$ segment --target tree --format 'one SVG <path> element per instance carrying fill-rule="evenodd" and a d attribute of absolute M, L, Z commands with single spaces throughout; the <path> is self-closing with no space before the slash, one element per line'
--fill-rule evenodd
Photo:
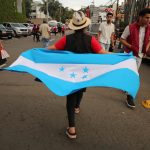
<path fill-rule="evenodd" d="M 64 14 L 60 17 L 63 17 L 61 19 L 63 20 L 61 21 L 65 23 L 66 20 L 71 19 L 74 11 L 73 9 L 69 9 L 68 7 L 63 8 L 65 7 L 62 8 L 62 14 Z"/>
<path fill-rule="evenodd" d="M 68 9 L 68 7 L 66 7 L 64 8 L 62 4 L 63 3 L 61 3 L 57 0 L 47 0 L 49 1 L 45 0 L 42 0 L 42 4 L 40 4 L 41 8 L 40 11 L 43 11 L 46 16 L 47 14 L 47 1 L 48 3 L 48 10 L 49 14 L 51 17 L 52 18 L 58 21 L 60 21 L 60 18 L 62 22 L 65 22 L 66 19 L 68 19 L 72 18 L 72 15 L 74 11 L 73 9 Z"/>
<path fill-rule="evenodd" d="M 63 6 L 62 5 L 59 1 L 55 0 L 49 0 L 49 3 L 48 8 L 49 14 L 53 19 L 60 20 L 61 10 Z"/>
<path fill-rule="evenodd" d="M 29 18 L 31 13 L 31 6 L 32 0 L 25 0 L 25 7 L 26 13 L 26 17 Z"/>
<path fill-rule="evenodd" d="M 40 11 L 44 12 L 45 15 L 47 15 L 47 0 L 42 0 L 42 4 L 39 5 L 41 6 Z M 48 4 L 49 2 L 49 0 L 48 0 Z"/>

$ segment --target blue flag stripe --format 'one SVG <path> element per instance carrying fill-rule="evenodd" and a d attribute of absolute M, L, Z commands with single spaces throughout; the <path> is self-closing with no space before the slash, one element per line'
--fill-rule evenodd
<path fill-rule="evenodd" d="M 109 54 L 80 54 L 68 53 L 63 51 L 59 51 L 59 54 L 58 51 L 47 50 L 40 48 L 40 49 L 38 48 L 36 49 L 29 50 L 23 53 L 22 52 L 22 56 L 27 58 L 28 59 L 33 61 L 36 63 L 54 63 L 59 64 L 57 63 L 62 63 L 64 64 L 69 62 L 71 64 L 115 64 L 128 59 L 131 58 L 135 59 L 132 54 L 119 53 Z"/>

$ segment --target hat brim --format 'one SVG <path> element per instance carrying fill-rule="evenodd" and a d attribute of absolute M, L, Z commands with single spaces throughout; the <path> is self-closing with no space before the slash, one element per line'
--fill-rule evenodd
<path fill-rule="evenodd" d="M 91 24 L 91 20 L 90 19 L 86 17 L 86 23 L 80 26 L 77 26 L 73 25 L 73 21 L 72 23 L 73 20 L 71 19 L 69 24 L 68 25 L 69 28 L 73 30 L 78 30 L 86 27 L 90 25 Z"/>

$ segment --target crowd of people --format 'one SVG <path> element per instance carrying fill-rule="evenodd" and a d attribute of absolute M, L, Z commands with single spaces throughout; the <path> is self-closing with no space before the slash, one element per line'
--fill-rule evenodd
<path fill-rule="evenodd" d="M 46 19 L 44 19 L 42 24 L 40 25 L 41 24 L 34 24 L 33 26 L 32 33 L 33 37 L 33 41 L 39 42 L 40 40 L 40 36 L 44 37 L 44 34 L 46 38 L 51 38 L 51 35 L 52 33 L 55 34 L 56 37 L 57 33 L 61 36 L 64 36 L 65 35 L 65 31 L 66 29 L 64 25 L 58 24 L 57 25 L 57 26 L 52 27 L 48 24 Z M 49 36 L 48 37 L 47 32 L 48 30 L 48 32 Z M 44 47 L 46 46 L 44 45 L 43 45 Z M 46 32 L 45 30 L 46 30 L 47 30 Z M 41 29 L 40 27 L 41 26 Z"/>

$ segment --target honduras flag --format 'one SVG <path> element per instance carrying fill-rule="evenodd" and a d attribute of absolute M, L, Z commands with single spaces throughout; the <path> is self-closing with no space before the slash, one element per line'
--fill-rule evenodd
<path fill-rule="evenodd" d="M 35 48 L 22 53 L 16 61 L 11 65 L 7 68 L 4 69 L 12 71 L 25 72 L 31 74 L 36 77 L 40 79 L 52 92 L 59 96 L 64 96 L 74 92 L 82 88 L 96 86 L 110 87 L 120 89 L 128 92 L 134 99 L 139 89 L 139 75 L 137 69 L 136 61 L 133 55 L 131 54 L 116 53 L 112 54 L 76 54 L 71 52 L 65 51 L 60 51 L 48 50 L 41 48 Z"/>

